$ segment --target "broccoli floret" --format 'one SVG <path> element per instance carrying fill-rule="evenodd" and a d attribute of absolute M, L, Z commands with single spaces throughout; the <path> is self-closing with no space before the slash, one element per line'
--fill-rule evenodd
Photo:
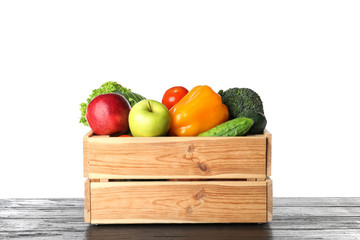
<path fill-rule="evenodd" d="M 85 126 L 89 126 L 87 121 L 86 118 L 86 111 L 87 107 L 91 100 L 98 96 L 99 95 L 109 93 L 117 92 L 122 94 L 127 92 L 131 92 L 131 89 L 126 88 L 119 84 L 119 83 L 112 81 L 108 81 L 101 85 L 101 87 L 97 89 L 93 90 L 89 97 L 86 101 L 80 104 L 81 117 L 79 122 L 84 124 Z"/>
<path fill-rule="evenodd" d="M 221 90 L 220 89 L 219 94 L 222 98 L 223 103 L 228 107 L 229 113 L 229 119 L 233 119 L 240 116 L 243 111 L 246 110 L 250 110 L 264 114 L 263 105 L 259 95 L 254 91 L 248 88 L 231 88 L 225 91 Z"/>

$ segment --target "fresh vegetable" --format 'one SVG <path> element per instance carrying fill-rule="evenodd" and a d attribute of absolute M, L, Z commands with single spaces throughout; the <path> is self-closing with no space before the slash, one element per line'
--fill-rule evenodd
<path fill-rule="evenodd" d="M 89 125 L 93 132 L 98 135 L 108 135 L 116 133 L 123 134 L 127 133 L 129 130 L 129 124 L 128 120 L 130 109 L 130 105 L 128 101 L 122 95 L 115 93 L 109 93 L 107 94 L 102 94 L 94 98 L 89 104 L 87 108 L 86 115 Z"/>
<path fill-rule="evenodd" d="M 145 99 L 146 98 L 136 93 L 130 92 L 125 92 L 121 94 L 127 99 L 131 106 L 132 108 L 136 103 L 140 102 L 140 101 Z M 115 91 L 118 92 L 120 91 Z"/>
<path fill-rule="evenodd" d="M 229 118 L 232 119 L 241 116 L 242 112 L 246 110 L 252 110 L 264 114 L 263 105 L 259 95 L 254 91 L 248 88 L 231 88 L 225 91 L 221 90 L 220 89 L 219 94 L 222 98 L 223 103 L 228 107 L 229 111 Z"/>
<path fill-rule="evenodd" d="M 265 115 L 259 112 L 256 112 L 252 110 L 246 109 L 245 110 L 241 112 L 238 116 L 240 117 L 244 117 L 251 118 L 254 122 L 253 126 L 250 129 L 248 133 L 249 134 L 262 134 L 266 126 L 267 122 Z"/>
<path fill-rule="evenodd" d="M 116 92 L 122 94 L 130 104 L 132 106 L 139 101 L 145 98 L 138 94 L 132 93 L 131 94 L 131 89 L 126 88 L 119 84 L 119 83 L 112 81 L 108 81 L 101 85 L 101 87 L 97 89 L 93 90 L 89 97 L 86 101 L 80 104 L 81 117 L 79 122 L 84 124 L 85 126 L 89 126 L 89 125 L 86 118 L 86 110 L 91 100 L 92 100 L 99 95 L 108 93 L 112 93 Z"/>
<path fill-rule="evenodd" d="M 171 88 L 166 91 L 162 99 L 162 104 L 163 104 L 170 110 L 172 106 L 179 102 L 188 92 L 189 91 L 185 88 L 180 86 L 176 86 Z"/>
<path fill-rule="evenodd" d="M 198 136 L 242 136 L 246 134 L 252 126 L 254 121 L 252 119 L 243 117 L 239 117 L 234 119 L 233 119 L 218 125 L 213 128 L 209 130 L 199 134 Z"/>
<path fill-rule="evenodd" d="M 228 120 L 229 114 L 228 109 L 222 102 L 221 97 L 208 86 L 203 85 L 195 87 L 176 104 L 169 110 L 171 120 L 170 135 L 175 136 L 196 136 L 200 133 L 204 132 Z"/>

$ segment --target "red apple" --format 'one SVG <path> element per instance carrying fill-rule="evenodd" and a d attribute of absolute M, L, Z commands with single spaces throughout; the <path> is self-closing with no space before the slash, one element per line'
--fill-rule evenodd
<path fill-rule="evenodd" d="M 129 116 L 130 108 L 131 108 L 129 103 L 122 95 L 115 93 L 109 93 L 100 95 L 94 98 L 88 105 L 86 113 L 86 117 L 90 127 L 95 134 L 100 135 L 107 135 L 115 133 L 123 134 L 129 131 L 128 115 Z"/>

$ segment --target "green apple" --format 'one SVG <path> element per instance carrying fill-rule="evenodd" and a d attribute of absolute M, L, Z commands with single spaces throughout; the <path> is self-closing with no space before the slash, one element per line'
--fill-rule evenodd
<path fill-rule="evenodd" d="M 148 100 L 146 99 L 141 101 L 134 105 L 130 111 L 129 116 L 129 125 L 131 133 L 135 137 L 150 137 L 161 136 L 166 135 L 170 127 L 171 119 L 167 108 L 161 103 L 157 101 L 153 100 Z"/>

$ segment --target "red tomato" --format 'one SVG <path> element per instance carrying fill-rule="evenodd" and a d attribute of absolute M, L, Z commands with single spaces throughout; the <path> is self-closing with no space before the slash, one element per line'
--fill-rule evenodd
<path fill-rule="evenodd" d="M 174 105 L 182 99 L 188 92 L 189 91 L 185 88 L 180 86 L 176 86 L 167 90 L 164 95 L 162 100 L 162 104 L 163 104 L 170 110 L 173 105 Z"/>
<path fill-rule="evenodd" d="M 121 135 L 118 137 L 131 137 L 133 136 L 127 135 Z"/>

